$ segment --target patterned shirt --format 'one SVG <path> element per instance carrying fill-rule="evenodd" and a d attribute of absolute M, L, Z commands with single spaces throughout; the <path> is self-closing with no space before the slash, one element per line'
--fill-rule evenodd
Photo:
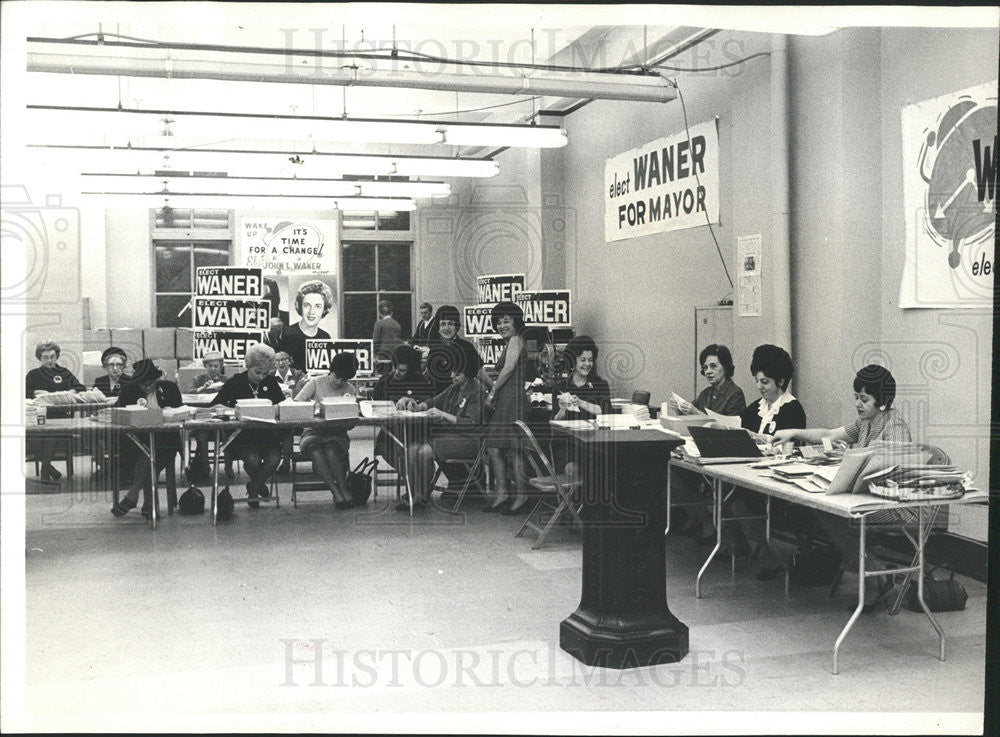
<path fill-rule="evenodd" d="M 898 415 L 895 410 L 880 411 L 872 420 L 857 419 L 853 424 L 845 427 L 847 442 L 853 447 L 868 447 L 873 441 L 878 440 L 892 442 L 911 442 L 911 436 L 908 426 Z"/>

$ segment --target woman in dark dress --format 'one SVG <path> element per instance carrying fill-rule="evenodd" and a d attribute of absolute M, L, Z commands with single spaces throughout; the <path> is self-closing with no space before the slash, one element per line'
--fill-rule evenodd
<path fill-rule="evenodd" d="M 161 408 L 178 407 L 182 405 L 181 393 L 176 383 L 162 379 L 164 372 L 150 359 L 143 359 L 133 364 L 133 376 L 122 387 L 116 406 L 123 407 L 136 405 Z M 149 461 L 146 455 L 131 442 L 123 439 L 119 459 L 119 467 L 123 470 L 130 485 L 125 495 L 110 511 L 115 517 L 122 517 L 136 506 L 140 490 L 147 489 L 146 502 L 141 511 L 143 515 L 148 516 L 152 500 L 149 492 L 151 488 Z M 166 470 L 166 480 L 169 500 L 176 497 L 175 474 L 174 465 L 176 454 L 181 450 L 180 439 L 176 436 L 162 434 L 157 437 L 155 460 L 157 475 L 162 470 Z"/>
<path fill-rule="evenodd" d="M 93 388 L 99 390 L 108 397 L 118 397 L 121 391 L 123 384 L 130 379 L 123 374 L 128 361 L 125 351 L 119 347 L 111 346 L 102 353 L 101 360 L 102 364 L 107 374 L 96 379 Z"/>
<path fill-rule="evenodd" d="M 507 343 L 495 367 L 500 374 L 492 381 L 485 377 L 490 388 L 486 403 L 493 406 L 493 413 L 485 442 L 497 487 L 497 495 L 494 503 L 483 508 L 487 512 L 500 512 L 513 515 L 527 509 L 527 480 L 519 435 L 513 423 L 524 419 L 527 406 L 525 379 L 527 371 L 527 354 L 521 334 L 524 328 L 523 310 L 512 302 L 500 302 L 492 309 L 491 320 L 494 329 Z M 507 474 L 508 468 L 512 469 L 516 490 L 512 500 Z"/>
<path fill-rule="evenodd" d="M 570 375 L 557 386 L 557 406 L 553 419 L 558 420 L 592 419 L 599 414 L 611 413 L 610 390 L 609 384 L 597 374 L 595 367 L 598 351 L 597 345 L 590 336 L 580 335 L 570 340 L 563 351 L 565 365 L 572 368 Z M 569 453 L 569 445 L 566 441 L 553 439 L 552 450 L 556 469 L 564 468 L 567 475 L 574 476 L 578 473 L 578 465 Z"/>
<path fill-rule="evenodd" d="M 35 354 L 41 365 L 26 374 L 26 398 L 33 399 L 40 393 L 67 391 L 81 391 L 86 389 L 68 369 L 58 364 L 61 351 L 59 344 L 50 341 L 43 341 L 36 345 Z M 36 445 L 32 443 L 40 465 L 40 480 L 44 482 L 56 482 L 63 476 L 51 463 L 61 440 L 49 437 L 40 440 Z M 54 408 L 48 408 L 49 417 L 68 417 L 67 411 Z"/>

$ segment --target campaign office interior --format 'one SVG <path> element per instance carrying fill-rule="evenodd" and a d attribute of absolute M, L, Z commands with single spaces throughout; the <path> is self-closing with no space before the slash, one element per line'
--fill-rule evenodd
<path fill-rule="evenodd" d="M 4 353 L 21 352 L 25 370 L 4 372 L 5 425 L 21 423 L 21 383 L 43 339 L 61 345 L 60 363 L 83 378 L 84 352 L 121 344 L 132 362 L 148 356 L 170 374 L 191 363 L 188 271 L 167 263 L 179 253 L 193 265 L 240 264 L 240 225 L 251 218 L 335 221 L 335 338 L 368 338 L 379 298 L 391 299 L 405 338 L 417 322 L 419 304 L 474 306 L 479 274 L 525 274 L 525 289 L 570 290 L 573 332 L 593 337 L 612 398 L 647 390 L 656 409 L 675 392 L 689 401 L 705 388 L 698 352 L 710 343 L 729 346 L 746 401 L 758 398 L 750 357 L 762 343 L 784 347 L 795 362 L 791 389 L 807 412 L 809 427 L 834 428 L 854 422 L 854 373 L 870 362 L 889 367 L 897 383 L 896 406 L 917 442 L 939 446 L 984 489 L 990 472 L 992 306 L 901 307 L 909 222 L 901 109 L 990 83 L 995 124 L 998 29 L 996 8 L 882 16 L 881 26 L 827 10 L 755 9 L 720 15 L 705 9 L 633 8 L 518 7 L 495 17 L 483 7 L 274 7 L 75 5 L 64 14 L 29 4 L 3 8 L 4 207 L 40 210 L 50 233 L 18 318 L 5 296 Z M 618 670 L 584 667 L 559 648 L 559 624 L 581 601 L 581 535 L 559 528 L 538 551 L 518 532 L 522 517 L 480 514 L 478 501 L 460 518 L 396 514 L 365 526 L 321 496 L 293 507 L 279 477 L 280 507 L 241 508 L 224 524 L 162 512 L 158 527 L 108 514 L 112 492 L 89 482 L 90 460 L 78 458 L 73 479 L 42 486 L 29 462 L 2 483 L 24 486 L 23 520 L 5 494 L 4 522 L 23 525 L 26 566 L 20 583 L 5 564 L 4 596 L 23 591 L 23 607 L 5 600 L 5 624 L 23 622 L 22 670 L 5 655 L 5 720 L 25 728 L 83 729 L 115 724 L 148 730 L 153 713 L 170 729 L 432 729 L 447 711 L 449 730 L 625 730 L 618 712 L 643 712 L 627 731 L 754 731 L 742 712 L 768 712 L 768 731 L 792 730 L 815 711 L 837 731 L 982 730 L 986 635 L 987 506 L 952 507 L 927 549 L 945 579 L 952 570 L 969 594 L 965 609 L 935 615 L 949 636 L 947 658 L 939 660 L 935 633 L 922 613 L 881 609 L 861 615 L 844 647 L 840 674 L 829 672 L 830 647 L 854 603 L 853 577 L 837 591 L 756 580 L 746 562 L 722 556 L 707 573 L 707 594 L 695 597 L 695 579 L 709 549 L 675 533 L 665 537 L 669 609 L 690 628 L 690 654 L 679 663 Z M 717 132 L 716 219 L 680 229 L 608 238 L 620 221 L 609 202 L 605 165 L 628 152 L 712 121 Z M 335 203 L 247 196 L 222 175 L 253 167 L 253 150 L 309 159 L 313 145 L 328 153 L 396 157 L 393 177 L 346 171 L 341 178 L 357 183 L 405 182 L 400 161 L 486 162 L 492 176 L 418 175 L 446 186 L 445 196 L 396 199 L 376 209 L 345 195 Z M 473 136 L 463 146 L 457 124 L 436 143 L 403 143 L 357 127 L 345 140 L 287 139 L 296 117 L 312 116 L 503 125 L 531 134 L 549 126 L 565 132 L 563 145 Z M 162 163 L 133 163 L 122 139 L 77 108 L 183 112 L 216 111 L 208 132 L 150 133 L 142 143 L 169 150 Z M 90 174 L 147 173 L 131 197 L 87 196 Z M 213 180 L 200 196 L 165 196 L 156 172 L 173 167 Z M 738 240 L 758 234 L 756 281 L 744 283 Z M 372 453 L 372 428 L 352 429 L 351 464 Z M 69 223 L 64 249 L 54 246 L 55 222 Z M 653 69 L 655 74 L 596 73 L 601 68 Z M 290 116 L 262 132 L 259 114 Z M 310 53 L 364 49 L 354 57 Z M 576 723 L 567 712 L 594 712 Z"/>

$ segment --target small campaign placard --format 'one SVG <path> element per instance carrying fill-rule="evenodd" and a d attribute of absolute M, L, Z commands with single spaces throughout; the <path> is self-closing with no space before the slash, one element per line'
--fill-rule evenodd
<path fill-rule="evenodd" d="M 267 301 L 194 297 L 193 328 L 205 330 L 267 330 L 269 326 L 271 303 Z"/>
<path fill-rule="evenodd" d="M 254 332 L 238 331 L 218 331 L 196 330 L 193 334 L 194 359 L 201 359 L 206 353 L 217 351 L 222 353 L 224 361 L 231 362 L 238 362 L 244 359 L 248 347 L 253 344 L 263 342 L 263 333 L 259 331 Z"/>
<path fill-rule="evenodd" d="M 516 295 L 524 290 L 525 274 L 508 274 L 506 275 L 482 275 L 477 277 L 477 292 L 479 304 L 491 304 L 505 301 L 514 302 Z"/>
<path fill-rule="evenodd" d="M 571 297 L 570 290 L 559 290 L 557 291 L 524 291 L 517 295 L 515 302 L 524 312 L 524 320 L 526 326 L 558 326 L 571 325 L 570 305 Z"/>
<path fill-rule="evenodd" d="M 373 370 L 373 340 L 352 341 L 348 340 L 318 339 L 306 339 L 306 371 L 329 371 L 333 356 L 342 352 L 354 353 L 359 363 L 358 374 L 371 374 Z"/>
<path fill-rule="evenodd" d="M 261 269 L 232 266 L 197 267 L 195 296 L 228 298 L 263 299 L 263 281 Z"/>
<path fill-rule="evenodd" d="M 506 344 L 503 338 L 496 336 L 478 337 L 476 343 L 477 349 L 486 367 L 494 367 L 503 351 Z"/>
<path fill-rule="evenodd" d="M 492 326 L 491 317 L 492 311 L 495 305 L 491 304 L 481 304 L 483 305 L 464 306 L 464 333 L 466 337 L 493 336 L 497 335 Z"/>

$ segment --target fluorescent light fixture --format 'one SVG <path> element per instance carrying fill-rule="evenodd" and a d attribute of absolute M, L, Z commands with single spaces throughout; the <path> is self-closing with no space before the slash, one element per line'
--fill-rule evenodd
<path fill-rule="evenodd" d="M 212 112 L 144 110 L 27 105 L 27 127 L 40 143 L 63 140 L 68 132 L 78 140 L 80 136 L 91 135 L 88 140 L 115 146 L 164 144 L 169 141 L 172 147 L 204 144 L 220 140 L 313 141 L 331 141 L 359 143 L 439 144 L 477 146 L 511 146 L 541 148 L 558 148 L 567 144 L 566 132 L 558 126 L 503 124 L 457 123 L 443 121 L 405 121 L 374 119 L 348 119 L 294 116 L 276 116 Z"/>
<path fill-rule="evenodd" d="M 305 210 L 328 210 L 332 208 L 373 211 L 414 211 L 417 205 L 411 200 L 398 198 L 351 197 L 311 197 L 280 195 L 234 195 L 222 193 L 202 193 L 150 191 L 141 193 L 82 191 L 81 196 L 105 206 L 161 207 L 167 205 L 173 208 L 203 208 L 236 209 L 275 208 Z"/>
<path fill-rule="evenodd" d="M 443 182 L 365 181 L 252 177 L 168 176 L 150 176 L 127 174 L 83 173 L 81 188 L 86 191 L 142 194 L 147 192 L 162 190 L 192 194 L 222 194 L 329 198 L 334 197 L 421 198 L 446 197 L 450 195 L 450 186 Z"/>

